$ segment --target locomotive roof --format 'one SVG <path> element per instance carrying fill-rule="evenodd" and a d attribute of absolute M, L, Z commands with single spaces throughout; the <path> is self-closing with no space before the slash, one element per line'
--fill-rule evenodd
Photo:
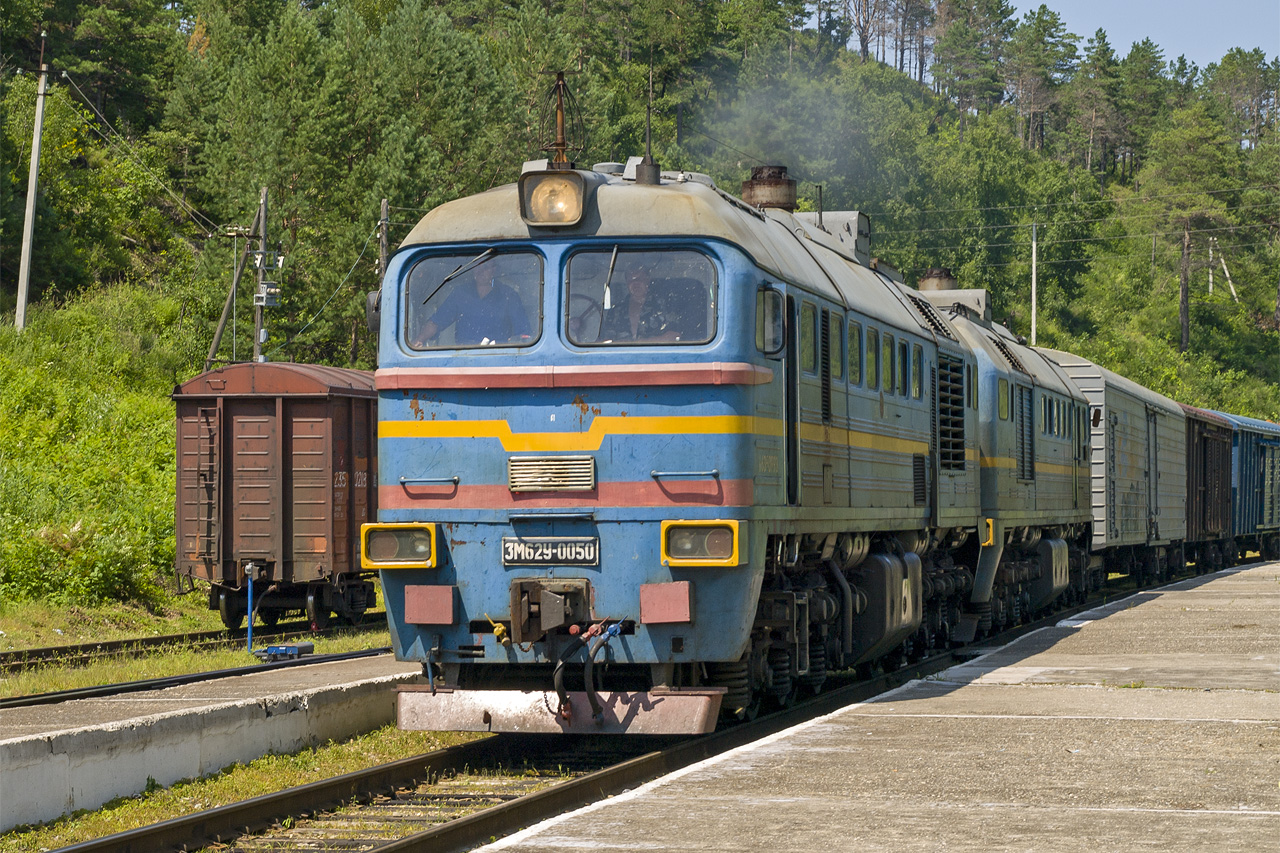
<path fill-rule="evenodd" d="M 426 244 L 557 239 L 579 237 L 691 237 L 726 241 L 744 250 L 759 266 L 789 283 L 803 285 L 821 296 L 894 325 L 915 330 L 927 337 L 932 336 L 931 325 L 909 307 L 890 279 L 858 263 L 853 248 L 812 224 L 779 210 L 758 210 L 717 188 L 708 177 L 696 174 L 664 172 L 661 185 L 645 185 L 602 172 L 580 171 L 587 180 L 587 202 L 582 219 L 577 225 L 551 228 L 528 225 L 520 215 L 518 184 L 508 184 L 442 204 L 424 215 L 401 244 L 400 249 Z"/>
<path fill-rule="evenodd" d="M 1186 418 L 1180 405 L 1171 399 L 1101 366 L 1079 355 L 1053 349 L 1036 347 L 1036 349 L 1048 359 L 1061 366 L 1083 391 L 1096 390 L 1085 387 L 1080 380 L 1092 374 L 1101 379 L 1107 385 L 1115 387 L 1142 401 L 1151 406 L 1160 408 L 1180 418 Z"/>
<path fill-rule="evenodd" d="M 173 397 L 212 396 L 341 396 L 376 397 L 373 372 L 309 364 L 281 362 L 252 363 L 231 364 L 198 375 L 175 387 Z"/>

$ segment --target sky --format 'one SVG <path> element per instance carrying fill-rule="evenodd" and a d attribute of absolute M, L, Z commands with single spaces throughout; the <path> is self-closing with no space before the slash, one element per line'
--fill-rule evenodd
<path fill-rule="evenodd" d="M 1060 15 L 1068 31 L 1080 36 L 1080 50 L 1098 28 L 1104 29 L 1117 57 L 1125 56 L 1133 42 L 1149 38 L 1163 49 L 1166 61 L 1184 55 L 1201 68 L 1218 61 L 1231 47 L 1262 48 L 1270 60 L 1280 56 L 1280 0 L 1219 0 L 1207 3 L 1202 0 L 1044 0 L 1037 2 L 1013 0 L 1017 18 L 1043 4 Z"/>

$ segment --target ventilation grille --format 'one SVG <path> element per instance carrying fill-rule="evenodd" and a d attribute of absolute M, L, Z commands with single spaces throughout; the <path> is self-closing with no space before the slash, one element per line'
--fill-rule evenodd
<path fill-rule="evenodd" d="M 1018 398 L 1017 406 L 1016 461 L 1018 478 L 1022 480 L 1034 480 L 1034 410 L 1032 389 L 1022 386 L 1017 386 Z"/>
<path fill-rule="evenodd" d="M 1001 353 L 1012 368 L 1029 376 L 1029 372 L 1021 361 L 1015 354 L 1006 341 L 997 336 L 988 336 L 991 341 Z"/>
<path fill-rule="evenodd" d="M 960 359 L 940 355 L 938 361 L 937 390 L 939 466 L 942 470 L 963 471 L 965 467 L 965 423 L 964 364 Z"/>
<path fill-rule="evenodd" d="M 932 304 L 923 298 L 910 293 L 906 293 L 918 312 L 924 320 L 927 326 L 931 328 L 937 333 L 951 340 L 956 340 L 955 336 Z"/>
<path fill-rule="evenodd" d="M 561 491 L 590 491 L 596 488 L 595 458 L 591 456 L 560 456 L 556 457 L 508 457 L 508 479 L 510 492 Z"/>
<path fill-rule="evenodd" d="M 924 506 L 927 502 L 927 458 L 923 455 L 914 455 L 913 460 L 913 498 L 915 506 Z"/>

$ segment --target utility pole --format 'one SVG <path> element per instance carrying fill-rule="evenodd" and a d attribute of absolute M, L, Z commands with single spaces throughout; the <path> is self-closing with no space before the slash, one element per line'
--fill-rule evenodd
<path fill-rule="evenodd" d="M 259 221 L 259 252 L 256 259 L 257 271 L 257 290 L 254 301 L 254 318 L 255 322 L 253 358 L 254 362 L 262 361 L 261 351 L 264 337 L 263 310 L 266 300 L 268 283 L 266 279 L 267 267 L 267 189 L 263 187 L 260 194 Z"/>
<path fill-rule="evenodd" d="M 388 259 L 389 231 L 389 202 L 385 197 L 381 202 L 379 226 L 379 264 L 378 271 L 379 287 L 381 284 L 381 279 L 386 276 Z"/>
<path fill-rule="evenodd" d="M 1181 329 L 1180 353 L 1185 353 L 1189 348 L 1189 282 L 1190 260 L 1190 238 L 1189 231 L 1184 227 L 1183 243 L 1180 270 L 1180 300 L 1179 309 Z"/>
<path fill-rule="evenodd" d="M 46 96 L 48 67 L 44 61 L 46 31 L 41 32 L 40 72 L 34 121 L 33 136 L 24 222 L 23 241 L 21 249 L 15 327 L 19 332 L 24 330 L 28 297 L 34 222 L 34 210 L 38 184 L 38 172 L 45 100 Z"/>
<path fill-rule="evenodd" d="M 235 296 L 248 258 L 250 254 L 250 244 L 247 238 L 244 249 L 237 261 L 231 285 L 224 306 L 206 361 L 204 369 L 207 373 L 211 369 L 216 357 L 226 325 L 232 314 L 235 301 Z M 261 213 L 261 208 L 248 231 L 250 235 L 258 229 Z"/>
<path fill-rule="evenodd" d="M 1033 222 L 1032 227 L 1032 300 L 1031 331 L 1031 345 L 1035 346 L 1037 342 L 1037 320 L 1038 298 L 1037 271 L 1038 250 L 1037 235 L 1037 225 Z"/>

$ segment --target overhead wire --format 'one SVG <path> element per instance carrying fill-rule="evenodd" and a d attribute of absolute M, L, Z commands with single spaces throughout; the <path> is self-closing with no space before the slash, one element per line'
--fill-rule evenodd
<path fill-rule="evenodd" d="M 268 355 L 273 355 L 285 347 L 295 342 L 301 334 L 305 332 L 326 309 L 341 290 L 345 287 L 363 258 L 373 237 L 377 235 L 380 227 L 376 225 L 366 240 L 357 258 L 344 278 L 334 290 L 325 302 L 300 329 L 272 350 Z"/>
<path fill-rule="evenodd" d="M 1000 210 L 1034 210 L 1058 207 L 1068 207 L 1086 204 L 1100 204 L 1104 203 L 1125 204 L 1131 202 L 1204 195 L 1213 195 L 1233 193 L 1261 189 L 1277 189 L 1275 184 L 1265 184 L 1238 187 L 1219 190 L 1204 190 L 1145 196 L 1135 196 L 1117 199 L 1100 199 L 1093 201 L 1061 202 L 1051 202 L 1039 204 L 1013 205 L 1000 205 L 977 207 L 918 209 L 902 214 L 902 216 L 932 213 L 951 213 L 955 212 L 966 213 Z M 868 211 L 868 215 L 891 217 L 896 214 Z"/>
<path fill-rule="evenodd" d="M 119 140 L 115 143 L 96 128 L 91 128 L 108 144 L 120 144 L 138 166 L 154 179 L 188 216 L 193 223 L 209 232 L 217 231 L 219 226 L 171 189 L 164 180 L 148 167 L 137 154 L 128 142 L 90 100 L 66 71 L 62 71 L 61 75 L 77 93 L 84 104 L 88 106 L 101 123 Z"/>

